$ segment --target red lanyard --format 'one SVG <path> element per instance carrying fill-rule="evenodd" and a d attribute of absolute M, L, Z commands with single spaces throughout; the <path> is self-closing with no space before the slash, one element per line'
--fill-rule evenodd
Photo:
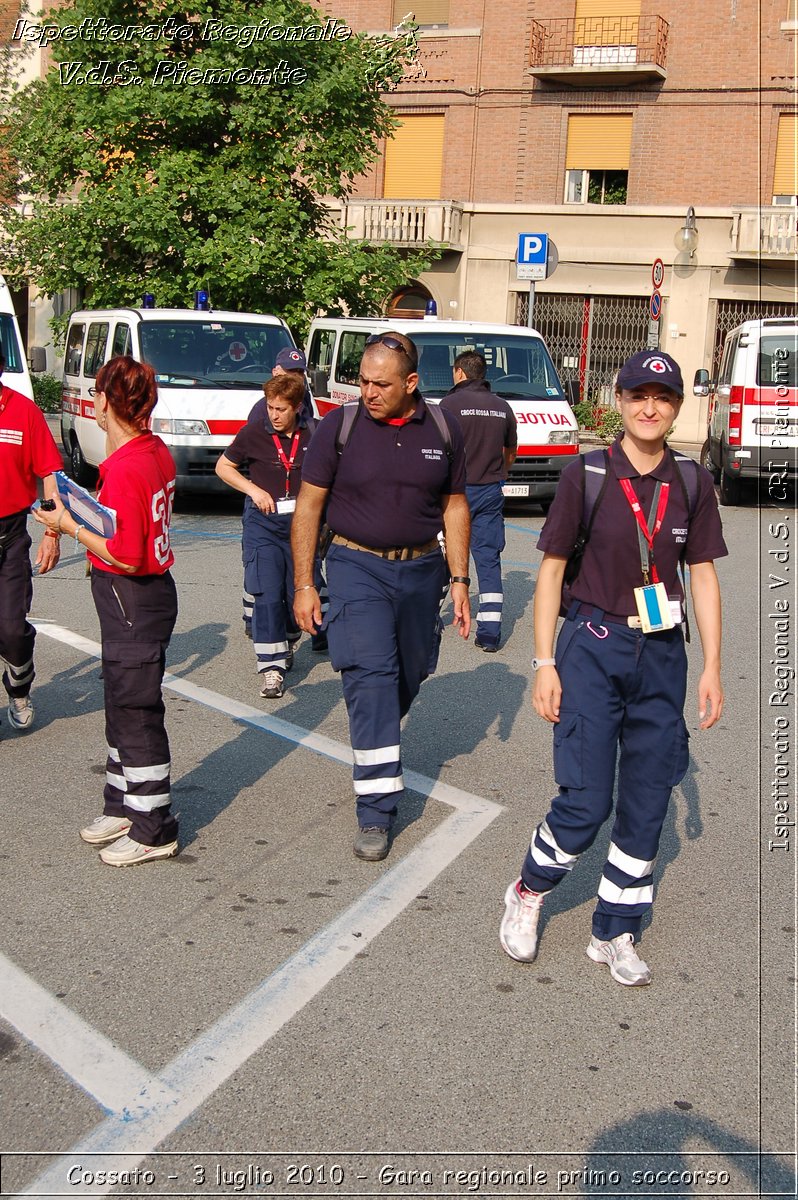
<path fill-rule="evenodd" d="M 285 496 L 289 497 L 290 481 L 290 472 L 293 467 L 299 443 L 300 436 L 300 432 L 298 429 L 293 436 L 290 458 L 287 458 L 284 452 L 279 438 L 276 434 L 272 434 L 273 440 L 276 447 L 279 459 L 286 471 L 286 481 Z"/>
<path fill-rule="evenodd" d="M 670 483 L 656 485 L 659 492 L 653 530 L 649 530 L 649 524 L 645 519 L 635 492 L 628 478 L 621 478 L 619 481 L 648 548 L 648 563 L 643 562 L 642 547 L 641 541 L 641 564 L 643 568 L 644 580 L 648 584 L 648 568 L 650 567 L 651 578 L 655 584 L 659 582 L 659 577 L 653 559 L 653 542 L 661 528 L 667 506 Z"/>

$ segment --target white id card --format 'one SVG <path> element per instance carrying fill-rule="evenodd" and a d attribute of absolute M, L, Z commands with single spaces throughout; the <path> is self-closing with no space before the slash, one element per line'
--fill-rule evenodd
<path fill-rule="evenodd" d="M 649 633 L 663 631 L 673 628 L 675 624 L 669 600 L 664 583 L 660 582 L 634 589 L 634 594 L 643 633 Z"/>
<path fill-rule="evenodd" d="M 278 514 L 289 514 L 294 512 L 296 507 L 296 498 L 283 498 L 276 501 L 276 510 Z"/>

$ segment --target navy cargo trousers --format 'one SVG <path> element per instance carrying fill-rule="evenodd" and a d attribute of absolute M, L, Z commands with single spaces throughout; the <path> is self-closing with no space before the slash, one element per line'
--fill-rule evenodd
<path fill-rule="evenodd" d="M 165 708 L 161 691 L 167 648 L 177 617 L 177 595 L 171 573 L 155 576 L 123 576 L 92 568 L 91 586 L 102 634 L 102 673 L 104 688 L 107 753 L 104 815 L 128 817 L 132 824 L 128 836 L 143 845 L 160 846 L 176 840 L 178 827 L 170 807 L 170 750 L 165 725 Z"/>
<path fill-rule="evenodd" d="M 435 670 L 441 630 L 439 611 L 448 585 L 448 569 L 439 550 L 410 561 L 393 561 L 347 547 L 331 545 L 326 561 L 330 605 L 326 624 L 332 668 L 341 672 L 354 760 L 353 776 L 359 826 L 389 828 L 403 790 L 400 745 L 400 724 L 425 678 Z"/>
<path fill-rule="evenodd" d="M 559 634 L 556 651 L 557 668 L 563 688 L 559 722 L 554 727 L 554 773 L 559 789 L 548 814 L 534 832 L 522 871 L 523 885 L 542 894 L 557 885 L 591 845 L 611 810 L 617 762 L 617 801 L 608 857 L 602 873 L 592 925 L 595 937 L 606 941 L 628 931 L 636 935 L 653 901 L 653 870 L 672 788 L 684 777 L 688 764 L 688 735 L 683 715 L 687 663 L 681 626 L 651 635 L 602 618 L 603 612 L 574 604 Z"/>

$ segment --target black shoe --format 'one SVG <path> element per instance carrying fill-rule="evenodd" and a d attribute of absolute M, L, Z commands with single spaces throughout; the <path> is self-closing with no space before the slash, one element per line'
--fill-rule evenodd
<path fill-rule="evenodd" d="M 476 637 L 474 643 L 477 648 L 487 653 L 495 653 L 498 651 L 499 647 L 498 643 L 483 643 Z"/>
<path fill-rule="evenodd" d="M 328 652 L 328 641 L 326 635 L 313 635 L 311 641 L 311 649 L 313 653 L 322 654 Z"/>
<path fill-rule="evenodd" d="M 360 828 L 353 845 L 353 850 L 356 857 L 369 861 L 380 861 L 387 856 L 389 848 L 389 830 L 384 827 Z"/>
<path fill-rule="evenodd" d="M 244 631 L 245 637 L 251 640 L 252 638 L 252 625 L 251 621 L 244 621 Z"/>

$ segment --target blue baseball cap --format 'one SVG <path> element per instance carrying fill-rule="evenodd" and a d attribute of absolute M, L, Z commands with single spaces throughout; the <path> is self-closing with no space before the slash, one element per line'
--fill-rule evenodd
<path fill-rule="evenodd" d="M 623 364 L 618 373 L 616 383 L 619 389 L 632 390 L 646 383 L 658 383 L 670 389 L 680 397 L 684 396 L 683 380 L 679 366 L 671 356 L 664 352 L 653 350 L 643 350 L 634 354 Z"/>
<path fill-rule="evenodd" d="M 283 347 L 277 354 L 274 365 L 282 368 L 285 370 L 306 371 L 306 360 L 304 352 L 294 347 Z"/>

